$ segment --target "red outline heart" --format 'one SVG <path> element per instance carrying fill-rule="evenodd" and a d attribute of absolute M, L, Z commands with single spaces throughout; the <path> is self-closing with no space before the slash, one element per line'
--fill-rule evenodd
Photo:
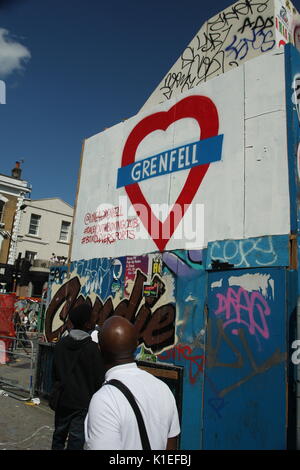
<path fill-rule="evenodd" d="M 193 118 L 198 122 L 201 133 L 201 140 L 218 135 L 219 122 L 217 109 L 212 100 L 207 97 L 198 95 L 194 95 L 183 99 L 167 111 L 153 114 L 145 118 L 137 124 L 131 132 L 124 146 L 121 163 L 122 167 L 134 163 L 137 148 L 141 141 L 149 134 L 157 130 L 161 130 L 165 131 L 172 123 L 180 119 L 187 118 Z M 137 204 L 141 204 L 145 206 L 147 210 L 147 217 L 142 211 L 141 215 L 137 212 L 145 227 L 160 251 L 163 251 L 168 242 L 192 201 L 208 169 L 210 164 L 208 163 L 191 168 L 186 181 L 178 198 L 167 218 L 163 223 L 155 217 L 139 186 L 139 182 L 124 187 L 133 206 Z M 153 238 L 151 234 L 151 221 L 155 221 L 159 228 L 159 238 Z M 166 224 L 170 224 L 170 238 L 166 239 L 161 237 L 164 232 L 162 227 Z M 179 204 L 183 213 L 179 216 L 173 211 L 175 204 Z"/>

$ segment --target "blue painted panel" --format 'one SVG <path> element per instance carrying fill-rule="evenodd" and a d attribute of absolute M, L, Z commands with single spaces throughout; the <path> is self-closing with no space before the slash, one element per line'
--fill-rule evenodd
<path fill-rule="evenodd" d="M 238 240 L 230 240 L 210 242 L 207 249 L 206 269 L 211 269 L 212 260 L 217 260 L 231 264 L 233 264 L 235 268 L 243 268 L 269 266 L 275 267 L 284 266 L 289 266 L 289 239 L 288 235 L 282 235 L 278 236 L 267 236 Z"/>
<path fill-rule="evenodd" d="M 286 301 L 286 274 L 284 268 L 260 268 L 262 269 L 238 270 L 209 273 L 208 292 L 208 305 L 209 309 L 206 342 L 205 381 L 204 386 L 204 426 L 203 449 L 236 449 L 286 449 L 286 342 L 287 324 Z"/>
<path fill-rule="evenodd" d="M 200 252 L 191 253 L 179 250 L 175 252 L 162 254 L 166 268 L 175 275 L 176 283 L 176 342 L 174 346 L 158 356 L 158 361 L 184 366 L 181 436 L 181 450 L 188 450 L 201 449 L 202 441 L 202 423 L 203 419 L 202 410 L 204 350 L 204 336 L 200 333 L 204 332 L 204 309 L 207 279 L 207 275 L 201 264 L 202 257 Z"/>
<path fill-rule="evenodd" d="M 287 295 L 288 329 L 287 333 L 288 355 L 289 360 L 288 363 L 288 409 L 287 414 L 288 418 L 287 441 L 287 449 L 297 449 L 297 392 L 297 366 L 294 365 L 291 359 L 295 349 L 292 348 L 293 341 L 298 339 L 297 332 L 297 311 L 298 289 L 298 272 L 295 270 L 289 270 L 287 273 Z"/>
<path fill-rule="evenodd" d="M 299 200 L 300 194 L 300 190 L 297 163 L 297 151 L 300 140 L 299 117 L 300 96 L 299 92 L 300 82 L 300 54 L 297 49 L 290 44 L 285 46 L 285 59 L 286 101 L 287 123 L 288 153 L 289 178 L 290 196 L 291 230 L 295 233 L 297 229 L 297 200 Z"/>

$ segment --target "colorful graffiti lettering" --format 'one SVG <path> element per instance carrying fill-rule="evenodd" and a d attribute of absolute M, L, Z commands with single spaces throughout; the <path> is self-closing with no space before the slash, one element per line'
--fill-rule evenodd
<path fill-rule="evenodd" d="M 208 369 L 212 369 L 216 367 L 245 368 L 246 360 L 247 359 L 251 366 L 251 371 L 244 377 L 240 377 L 238 381 L 232 384 L 227 386 L 223 389 L 218 391 L 218 396 L 223 397 L 236 388 L 250 380 L 257 375 L 265 372 L 274 366 L 282 362 L 286 359 L 286 353 L 280 352 L 277 348 L 272 355 L 259 365 L 255 359 L 253 352 L 246 337 L 244 330 L 240 329 L 238 335 L 240 343 L 239 348 L 234 344 L 224 330 L 222 320 L 217 321 L 218 332 L 215 346 L 213 345 L 212 332 L 212 323 L 210 322 L 209 336 L 207 342 L 207 354 L 205 363 Z M 218 356 L 222 341 L 225 341 L 230 350 L 236 357 L 236 361 L 226 363 L 220 362 Z"/>
<path fill-rule="evenodd" d="M 243 240 L 230 240 L 223 242 L 219 242 L 217 241 L 210 244 L 209 243 L 207 259 L 208 269 L 212 268 L 210 264 L 212 260 L 218 260 L 222 262 L 227 262 L 234 265 L 235 268 L 241 267 L 264 266 L 271 266 L 279 263 L 282 265 L 288 264 L 288 259 L 279 259 L 280 252 L 284 252 L 278 248 L 284 244 L 288 245 L 288 241 L 283 237 L 277 237 L 268 236 L 266 237 L 262 237 Z"/>
<path fill-rule="evenodd" d="M 67 276 L 67 266 L 61 267 L 63 266 L 58 266 L 56 267 L 52 267 L 50 270 L 49 278 L 49 282 L 54 282 L 57 284 L 62 284 L 64 280 Z"/>
<path fill-rule="evenodd" d="M 294 77 L 292 85 L 293 94 L 292 92 L 292 102 L 296 107 L 299 123 L 300 121 L 300 75 L 298 74 Z"/>
<path fill-rule="evenodd" d="M 223 398 L 237 388 L 251 380 L 256 376 L 265 372 L 275 366 L 285 361 L 286 357 L 286 353 L 276 349 L 271 356 L 264 360 L 262 363 L 258 364 L 254 357 L 254 352 L 252 351 L 244 330 L 240 329 L 238 333 L 238 343 L 233 342 L 231 337 L 226 333 L 222 319 L 216 319 L 211 318 L 208 322 L 207 328 L 206 353 L 204 374 L 206 382 L 214 396 L 208 402 L 219 418 L 222 418 L 221 410 L 229 403 Z M 244 376 L 238 373 L 238 379 L 231 384 L 223 388 L 218 388 L 210 376 L 210 372 L 217 368 L 230 368 L 243 370 L 248 363 L 251 369 L 248 369 Z M 226 362 L 220 356 L 220 350 L 227 351 L 228 357 L 233 357 L 233 360 Z M 213 334 L 216 327 L 217 333 Z"/>
<path fill-rule="evenodd" d="M 193 355 L 192 348 L 187 345 L 182 345 L 177 345 L 171 350 L 166 351 L 162 354 L 158 356 L 161 361 L 173 359 L 174 360 L 185 360 L 189 362 L 189 380 L 192 385 L 196 383 L 197 380 L 200 373 L 203 374 L 203 368 L 205 359 L 204 355 Z M 193 373 L 193 366 L 196 366 L 196 373 Z"/>
<path fill-rule="evenodd" d="M 227 291 L 226 295 L 220 294 L 216 294 L 219 302 L 215 315 L 225 315 L 226 320 L 223 326 L 225 328 L 229 325 L 233 325 L 238 324 L 235 326 L 245 325 L 248 329 L 250 334 L 253 335 L 258 332 L 263 338 L 268 339 L 269 337 L 269 331 L 266 319 L 271 313 L 270 309 L 266 300 L 259 291 L 250 292 L 241 287 L 236 292 L 234 288 L 229 287 Z M 238 335 L 238 330 L 233 328 L 232 333 Z M 260 321 L 259 324 L 256 319 L 257 315 Z"/>
<path fill-rule="evenodd" d="M 71 325 L 68 319 L 68 314 L 71 308 L 82 303 L 89 303 L 93 308 L 92 315 L 97 324 L 101 326 L 107 318 L 113 315 L 122 315 L 134 324 L 138 332 L 139 344 L 144 343 L 146 347 L 150 349 L 154 352 L 159 352 L 165 347 L 174 343 L 175 329 L 175 306 L 171 303 L 164 304 L 152 312 L 153 308 L 165 292 L 165 285 L 158 275 L 155 275 L 152 280 L 152 284 L 156 286 L 157 295 L 145 297 L 144 303 L 140 306 L 143 299 L 144 285 L 147 279 L 146 275 L 137 269 L 136 278 L 129 299 L 123 299 L 115 309 L 111 297 L 107 298 L 104 304 L 97 295 L 93 305 L 89 297 L 84 298 L 80 293 L 81 285 L 79 278 L 77 276 L 71 279 L 61 286 L 54 296 L 48 307 L 46 316 L 45 329 L 46 336 L 48 341 L 52 341 L 60 336 Z M 64 325 L 52 332 L 52 326 L 55 315 L 60 311 L 59 316 Z"/>
<path fill-rule="evenodd" d="M 239 37 L 234 34 L 232 42 L 225 50 L 229 56 L 233 54 L 234 56 L 234 60 L 241 60 L 245 59 L 251 49 L 254 50 L 258 50 L 262 53 L 269 51 L 275 47 L 276 42 L 273 38 L 273 33 L 272 29 L 267 29 L 273 27 L 274 23 L 272 18 L 266 18 L 266 21 L 260 16 L 258 16 L 255 22 L 251 22 L 249 18 L 246 18 L 242 27 L 238 30 L 242 35 L 245 29 L 250 28 L 251 32 L 248 37 L 237 38 Z"/>
<path fill-rule="evenodd" d="M 104 258 L 97 259 L 74 261 L 71 266 L 71 273 L 76 273 L 81 279 L 81 289 L 80 293 L 85 297 L 89 295 L 93 292 L 101 292 L 101 298 L 107 298 L 111 293 L 111 286 L 114 280 L 118 280 L 123 271 L 123 266 L 121 261 L 117 259 L 111 260 Z"/>

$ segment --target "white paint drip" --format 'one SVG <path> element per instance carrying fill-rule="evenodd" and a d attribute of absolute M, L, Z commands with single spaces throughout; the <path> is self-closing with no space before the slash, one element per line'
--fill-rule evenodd
<path fill-rule="evenodd" d="M 162 296 L 160 298 L 155 305 L 156 309 L 160 307 L 169 302 L 171 302 L 175 303 L 176 301 L 175 296 L 176 284 L 172 275 L 171 274 L 167 274 L 162 277 L 162 280 L 165 286 L 165 294 Z"/>
<path fill-rule="evenodd" d="M 275 294 L 274 281 L 275 280 L 271 279 L 270 278 L 269 283 L 272 289 L 272 296 L 274 300 Z"/>
<path fill-rule="evenodd" d="M 223 279 L 218 280 L 220 281 L 216 281 L 211 284 L 211 289 L 215 288 L 219 288 L 223 286 L 222 285 Z"/>
<path fill-rule="evenodd" d="M 274 297 L 274 280 L 270 278 L 270 274 L 262 274 L 256 273 L 254 274 L 247 274 L 240 276 L 233 276 L 229 278 L 229 286 L 239 286 L 250 292 L 255 291 L 260 291 L 264 297 L 267 295 L 267 288 L 270 287 L 272 288 L 273 299 Z"/>
<path fill-rule="evenodd" d="M 189 295 L 185 300 L 185 302 L 193 302 L 197 300 L 197 299 L 190 294 Z"/>

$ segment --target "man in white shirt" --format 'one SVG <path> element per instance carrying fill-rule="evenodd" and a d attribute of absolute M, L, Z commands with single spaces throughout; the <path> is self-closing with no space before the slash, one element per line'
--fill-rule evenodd
<path fill-rule="evenodd" d="M 180 430 L 178 413 L 174 396 L 166 384 L 152 375 L 138 368 L 135 362 L 134 353 L 138 344 L 136 331 L 133 325 L 123 317 L 113 316 L 105 322 L 101 331 L 100 346 L 106 369 L 105 380 L 117 379 L 124 383 L 133 394 L 142 414 L 152 450 L 166 450 L 176 449 L 176 443 Z M 85 450 L 141 450 L 142 446 L 136 417 L 127 399 L 119 389 L 112 385 L 104 385 L 93 395 L 85 422 Z"/>

